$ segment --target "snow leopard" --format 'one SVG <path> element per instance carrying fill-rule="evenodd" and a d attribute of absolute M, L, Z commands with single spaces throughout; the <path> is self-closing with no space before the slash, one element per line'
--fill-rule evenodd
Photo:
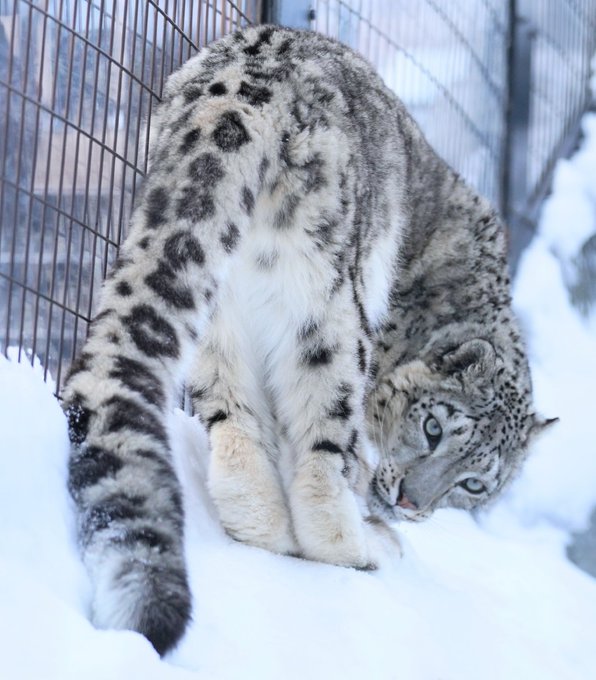
<path fill-rule="evenodd" d="M 357 569 L 375 569 L 382 554 L 399 555 L 399 543 L 391 526 L 398 520 L 420 520 L 440 507 L 477 508 L 496 496 L 518 470 L 533 436 L 547 424 L 533 412 L 528 360 L 511 305 L 504 229 L 497 213 L 432 150 L 414 120 L 365 59 L 340 43 L 316 33 L 260 25 L 231 34 L 201 50 L 166 81 L 162 100 L 152 119 L 149 169 L 118 258 L 102 289 L 99 311 L 62 391 L 71 444 L 68 485 L 76 507 L 80 545 L 92 584 L 92 621 L 99 627 L 132 629 L 145 635 L 161 655 L 177 645 L 191 617 L 191 597 L 183 548 L 184 516 L 181 488 L 174 469 L 166 418 L 185 383 L 210 439 L 209 490 L 224 528 L 235 539 L 279 553 Z"/>

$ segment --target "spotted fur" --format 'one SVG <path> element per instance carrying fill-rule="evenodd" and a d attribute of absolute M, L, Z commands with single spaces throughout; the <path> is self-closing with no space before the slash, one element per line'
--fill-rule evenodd
<path fill-rule="evenodd" d="M 161 654 L 172 648 L 183 634 L 192 610 L 183 552 L 182 494 L 172 464 L 165 418 L 184 379 L 189 384 L 196 411 L 210 431 L 211 455 L 209 487 L 225 528 L 235 538 L 270 550 L 357 568 L 373 568 L 384 553 L 399 553 L 397 540 L 382 519 L 419 518 L 441 505 L 471 508 L 500 491 L 522 459 L 529 438 L 538 425 L 530 405 L 530 380 L 522 343 L 511 311 L 503 231 L 497 215 L 430 148 L 409 115 L 362 58 L 340 44 L 315 34 L 260 26 L 229 36 L 201 52 L 170 78 L 153 124 L 149 175 L 115 269 L 104 285 L 100 308 L 84 350 L 70 374 L 63 392 L 72 446 L 68 486 L 77 505 L 81 546 L 94 586 L 93 619 L 98 626 L 135 629 L 146 635 Z"/>

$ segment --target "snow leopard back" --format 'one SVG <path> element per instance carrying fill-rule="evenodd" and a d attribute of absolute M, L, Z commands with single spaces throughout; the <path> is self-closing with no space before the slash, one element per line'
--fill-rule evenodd
<path fill-rule="evenodd" d="M 338 43 L 318 35 L 265 26 L 230 35 L 201 52 L 170 77 L 152 124 L 150 169 L 115 268 L 103 287 L 100 310 L 63 391 L 72 444 L 69 487 L 77 505 L 81 548 L 94 585 L 93 620 L 99 626 L 140 630 L 162 654 L 176 645 L 190 618 L 191 600 L 183 553 L 182 494 L 172 466 L 166 418 L 182 380 L 189 382 L 196 410 L 209 429 L 212 452 L 209 486 L 224 526 L 233 537 L 271 550 L 358 568 L 376 567 L 382 550 L 397 543 L 378 515 L 394 520 L 408 466 L 391 450 L 379 461 L 367 441 L 378 434 L 367 408 L 372 389 L 376 401 L 392 373 L 419 360 L 426 368 L 408 373 L 409 388 L 421 374 L 426 384 L 456 390 L 459 407 L 467 409 L 465 386 L 471 378 L 507 392 L 503 375 L 523 397 L 515 428 L 524 431 L 507 450 L 523 448 L 533 421 L 529 413 L 529 377 L 520 339 L 509 306 L 499 219 L 430 149 L 409 115 L 362 58 Z M 426 299 L 411 313 L 406 281 L 416 288 L 416 272 L 450 272 L 452 232 L 469 252 L 460 262 L 491 300 L 498 300 L 500 323 L 487 331 L 481 317 L 465 314 L 473 305 L 455 290 L 444 314 Z M 519 374 L 497 369 L 484 376 L 490 346 L 498 360 L 516 355 Z M 478 233 L 475 248 L 465 237 L 471 224 Z M 447 360 L 460 347 L 459 361 Z M 368 497 L 386 485 L 390 491 Z"/>

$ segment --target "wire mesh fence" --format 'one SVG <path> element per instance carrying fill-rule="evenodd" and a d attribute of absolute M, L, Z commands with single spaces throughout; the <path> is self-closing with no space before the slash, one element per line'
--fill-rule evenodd
<path fill-rule="evenodd" d="M 391 88 L 403 99 L 431 142 L 449 163 L 506 213 L 518 231 L 523 228 L 512 218 L 529 216 L 545 189 L 554 161 L 565 147 L 588 103 L 589 62 L 596 46 L 596 0 L 356 0 L 0 0 L 0 346 L 5 353 L 12 347 L 32 360 L 37 356 L 59 385 L 67 367 L 83 340 L 96 305 L 97 291 L 123 237 L 136 189 L 145 172 L 148 143 L 147 123 L 168 74 L 210 40 L 267 16 L 315 29 L 346 42 L 367 56 Z"/>
<path fill-rule="evenodd" d="M 87 331 L 98 287 L 115 256 L 130 212 L 135 190 L 146 169 L 148 134 L 147 123 L 167 75 L 205 44 L 223 34 L 257 20 L 261 12 L 260 1 L 134 0 L 49 0 L 34 2 L 23 0 L 0 1 L 0 255 L 0 342 L 4 351 L 12 345 L 32 358 L 37 356 L 59 385 L 65 364 L 69 363 Z"/>
<path fill-rule="evenodd" d="M 516 218 L 535 218 L 536 206 L 544 194 L 554 164 L 574 135 L 581 114 L 589 104 L 590 60 L 596 48 L 596 4 L 595 0 L 477 0 L 470 2 L 444 0 L 316 0 L 312 26 L 347 43 L 366 55 L 416 118 L 431 143 L 450 164 L 499 207 L 517 230 L 523 227 Z M 527 77 L 528 92 L 521 91 L 521 102 L 512 98 L 515 82 Z M 518 26 L 526 26 L 521 38 L 526 44 L 517 42 Z M 526 52 L 529 59 L 524 63 L 514 46 Z M 521 133 L 512 138 L 511 131 L 516 125 Z"/>
<path fill-rule="evenodd" d="M 389 87 L 398 94 L 423 129 L 429 141 L 447 161 L 497 204 L 502 203 L 502 171 L 508 91 L 507 85 L 508 3 L 484 0 L 465 3 L 440 0 L 317 0 L 313 22 L 316 29 L 353 46 L 372 62 Z"/>
<path fill-rule="evenodd" d="M 590 63 L 596 49 L 596 3 L 591 0 L 563 0 L 544 2 L 536 2 L 532 0 L 518 0 L 518 12 L 529 21 L 531 46 L 530 101 L 526 174 L 524 181 L 529 202 L 535 202 L 544 190 L 544 181 L 582 114 L 587 107 L 589 94 L 587 85 L 590 72 Z"/>

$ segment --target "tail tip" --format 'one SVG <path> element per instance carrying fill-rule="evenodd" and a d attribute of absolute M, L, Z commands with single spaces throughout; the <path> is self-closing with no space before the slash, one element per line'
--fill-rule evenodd
<path fill-rule="evenodd" d="M 115 570 L 105 570 L 97 585 L 93 603 L 93 624 L 102 629 L 133 630 L 145 636 L 162 657 L 176 647 L 182 638 L 192 617 L 191 595 L 185 569 L 180 567 L 167 568 L 134 560 Z"/>

